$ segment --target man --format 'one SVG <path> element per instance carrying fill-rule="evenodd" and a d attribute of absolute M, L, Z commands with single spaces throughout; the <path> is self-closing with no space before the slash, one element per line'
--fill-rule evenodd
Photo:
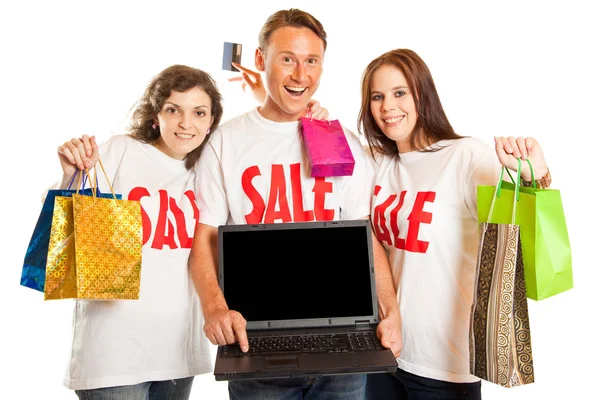
<path fill-rule="evenodd" d="M 196 231 L 190 262 L 191 273 L 202 304 L 205 321 L 204 331 L 211 343 L 222 345 L 238 342 L 243 351 L 248 351 L 246 322 L 240 313 L 228 308 L 217 281 L 217 227 L 225 223 L 234 224 L 285 222 L 298 222 L 369 218 L 373 171 L 371 165 L 357 137 L 350 132 L 345 132 L 355 158 L 354 174 L 348 177 L 311 178 L 299 130 L 299 119 L 305 115 L 308 102 L 319 86 L 326 46 L 326 34 L 320 22 L 304 11 L 292 9 L 278 11 L 269 17 L 259 34 L 259 46 L 255 54 L 256 69 L 264 72 L 267 94 L 263 105 L 224 124 L 214 133 L 201 157 L 196 169 L 197 182 L 196 187 L 200 211 L 200 223 Z M 325 396 L 329 399 L 363 399 L 366 377 L 359 374 L 308 378 L 232 381 L 228 384 L 231 399 L 250 398 L 268 398 L 279 399 L 302 394 L 308 398 Z M 377 238 L 373 240 L 381 321 L 377 332 L 384 346 L 390 347 L 397 357 L 401 347 L 400 318 L 387 257 Z"/>

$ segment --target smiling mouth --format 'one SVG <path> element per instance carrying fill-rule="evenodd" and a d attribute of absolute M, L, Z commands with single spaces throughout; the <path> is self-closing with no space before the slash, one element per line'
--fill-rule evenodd
<path fill-rule="evenodd" d="M 181 139 L 188 140 L 192 139 L 195 135 L 191 134 L 178 133 L 174 133 L 176 137 L 180 138 Z"/>
<path fill-rule="evenodd" d="M 284 86 L 284 87 L 289 94 L 293 96 L 298 97 L 300 96 L 306 91 L 307 87 L 288 86 Z"/>
<path fill-rule="evenodd" d="M 401 123 L 405 117 L 406 116 L 396 116 L 398 117 L 383 118 L 383 120 L 386 125 L 393 126 L 397 125 Z"/>

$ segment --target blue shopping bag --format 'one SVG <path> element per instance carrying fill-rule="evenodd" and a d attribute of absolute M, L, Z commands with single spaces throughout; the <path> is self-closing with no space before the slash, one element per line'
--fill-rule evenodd
<path fill-rule="evenodd" d="M 67 189 L 49 190 L 43 203 L 42 208 L 26 251 L 23 264 L 20 285 L 39 291 L 43 293 L 44 289 L 46 270 L 46 264 L 55 199 L 56 196 L 70 197 L 75 193 L 92 196 L 92 189 L 88 188 L 84 189 L 86 182 L 85 175 L 81 183 L 81 189 L 75 190 L 71 189 L 77 172 L 72 178 Z M 107 197 L 112 198 L 112 193 L 105 194 L 97 192 L 96 197 Z M 118 199 L 121 195 L 116 195 Z"/>

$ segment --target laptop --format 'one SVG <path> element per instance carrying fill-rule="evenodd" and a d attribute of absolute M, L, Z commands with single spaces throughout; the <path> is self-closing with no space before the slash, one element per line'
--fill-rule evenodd
<path fill-rule="evenodd" d="M 243 354 L 237 344 L 218 347 L 214 374 L 217 381 L 229 380 L 299 377 L 365 373 L 394 373 L 398 365 L 391 350 L 382 347 L 376 335 L 376 328 L 379 321 L 371 238 L 371 229 L 369 220 L 262 224 L 252 225 L 223 225 L 218 228 L 219 260 L 219 283 L 230 309 L 240 312 L 246 318 L 250 350 Z"/>

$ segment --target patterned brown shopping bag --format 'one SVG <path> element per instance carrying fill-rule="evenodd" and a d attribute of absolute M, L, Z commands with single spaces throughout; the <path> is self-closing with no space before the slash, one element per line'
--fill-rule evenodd
<path fill-rule="evenodd" d="M 520 242 L 520 227 L 514 223 L 515 219 L 516 202 L 519 196 L 519 186 L 517 182 L 515 191 L 512 220 L 512 224 L 497 224 L 486 222 L 481 224 L 477 275 L 476 273 L 474 300 L 471 313 L 470 348 L 471 374 L 488 381 L 506 387 L 513 387 L 534 382 L 531 341 L 522 253 Z M 503 175 L 502 171 L 497 187 L 497 194 L 500 189 Z M 493 200 L 489 215 L 491 216 L 494 205 Z M 520 177 L 520 161 L 518 175 Z"/>

